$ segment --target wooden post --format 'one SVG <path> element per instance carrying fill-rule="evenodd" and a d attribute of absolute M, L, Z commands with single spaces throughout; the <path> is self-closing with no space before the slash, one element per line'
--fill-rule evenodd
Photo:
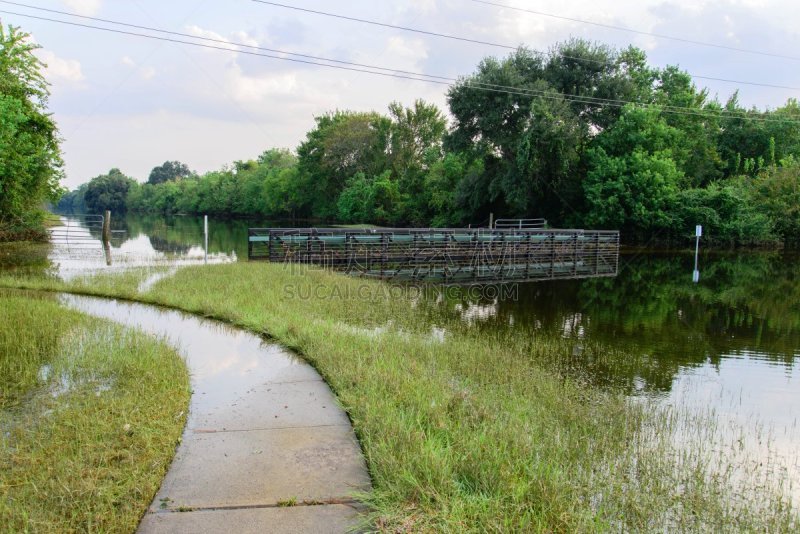
<path fill-rule="evenodd" d="M 102 235 L 102 239 L 104 243 L 110 242 L 110 229 L 111 211 L 106 209 L 103 222 Z"/>
<path fill-rule="evenodd" d="M 112 262 L 110 242 L 110 229 L 111 211 L 106 209 L 103 221 L 102 234 L 102 243 L 107 266 L 111 266 Z"/>
<path fill-rule="evenodd" d="M 494 217 L 493 213 L 490 213 L 489 222 L 489 229 L 493 229 L 494 223 Z"/>

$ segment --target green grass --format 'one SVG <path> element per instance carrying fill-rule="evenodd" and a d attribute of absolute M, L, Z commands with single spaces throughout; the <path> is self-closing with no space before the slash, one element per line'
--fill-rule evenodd
<path fill-rule="evenodd" d="M 45 279 L 0 277 L 0 284 L 116 296 L 174 307 L 223 320 L 269 336 L 300 353 L 322 373 L 349 414 L 365 454 L 375 490 L 364 498 L 373 509 L 370 519 L 382 531 L 526 531 L 559 532 L 614 531 L 788 531 L 798 527 L 797 512 L 791 509 L 789 496 L 765 474 L 754 471 L 734 480 L 718 475 L 740 466 L 726 463 L 728 458 L 703 447 L 709 420 L 633 402 L 612 388 L 598 388 L 560 363 L 570 359 L 573 347 L 569 341 L 537 332 L 520 330 L 516 336 L 476 330 L 420 301 L 390 292 L 387 286 L 317 270 L 289 269 L 280 265 L 243 263 L 227 265 L 186 268 L 141 294 L 136 289 L 148 273 L 140 271 L 61 283 Z M 583 355 L 599 361 L 608 360 L 608 347 L 586 346 Z M 443 340 L 433 334 L 434 328 L 446 331 Z M 678 444 L 673 439 L 679 431 L 684 439 Z"/>
<path fill-rule="evenodd" d="M 182 359 L 174 350 L 144 334 L 68 310 L 53 301 L 22 294 L 0 294 L 0 385 L 2 389 L 0 412 L 0 530 L 14 532 L 132 532 L 154 496 L 174 454 L 185 420 L 189 397 L 188 372 Z"/>

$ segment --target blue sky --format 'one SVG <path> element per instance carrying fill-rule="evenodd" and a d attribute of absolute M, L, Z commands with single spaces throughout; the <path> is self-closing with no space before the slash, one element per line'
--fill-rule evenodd
<path fill-rule="evenodd" d="M 239 159 L 251 159 L 269 147 L 294 148 L 313 125 L 314 117 L 333 109 L 374 110 L 384 112 L 391 100 L 408 104 L 421 97 L 445 108 L 444 86 L 296 64 L 232 52 L 209 50 L 66 26 L 0 13 L 3 23 L 21 26 L 44 48 L 38 53 L 48 65 L 47 77 L 53 85 L 50 108 L 62 132 L 68 187 L 73 187 L 115 167 L 142 181 L 153 167 L 167 160 L 179 159 L 201 173 Z M 508 50 L 371 26 L 240 0 L 18 0 L 31 5 L 248 44 L 451 77 L 469 74 L 486 55 L 505 56 Z M 283 0 L 286 4 L 516 46 L 522 44 L 542 50 L 574 35 L 622 47 L 632 44 L 645 49 L 653 65 L 675 64 L 696 75 L 800 87 L 800 61 L 749 54 L 688 44 L 509 10 L 465 0 L 411 0 L 359 1 Z M 800 57 L 800 2 L 759 0 L 681 1 L 493 0 L 498 3 L 690 39 Z M 800 90 L 779 89 L 697 80 L 723 101 L 738 87 L 743 104 L 775 108 L 800 95 Z M 38 13 L 30 9 L 0 3 L 0 9 L 70 20 L 67 16 Z"/>

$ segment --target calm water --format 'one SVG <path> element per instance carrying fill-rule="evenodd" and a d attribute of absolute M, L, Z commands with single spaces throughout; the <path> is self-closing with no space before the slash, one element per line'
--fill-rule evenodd
<path fill-rule="evenodd" d="M 437 314 L 456 314 L 472 327 L 510 336 L 524 329 L 560 335 L 573 340 L 574 350 L 567 364 L 598 384 L 622 388 L 631 396 L 657 399 L 665 405 L 706 409 L 732 437 L 742 429 L 743 443 L 760 459 L 778 463 L 793 483 L 796 498 L 800 493 L 800 371 L 800 277 L 798 273 L 798 255 L 778 253 L 700 254 L 700 283 L 692 283 L 693 255 L 682 253 L 633 253 L 622 255 L 618 277 L 520 284 L 500 298 L 496 292 L 474 292 L 436 299 Z M 99 243 L 94 249 L 56 245 L 31 253 L 0 246 L 0 270 L 49 270 L 64 277 L 87 271 L 156 264 L 183 265 L 204 262 L 202 218 L 171 218 L 131 216 L 113 221 L 112 267 L 108 267 Z M 209 262 L 247 261 L 247 226 L 270 226 L 267 221 L 210 221 Z M 597 343 L 619 349 L 613 356 L 603 359 L 590 357 L 588 348 Z M 764 437 L 769 437 L 769 448 L 763 449 Z"/>

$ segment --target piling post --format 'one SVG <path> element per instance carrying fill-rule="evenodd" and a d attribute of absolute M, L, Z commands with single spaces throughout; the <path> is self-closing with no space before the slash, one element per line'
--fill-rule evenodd
<path fill-rule="evenodd" d="M 702 225 L 696 225 L 696 230 L 695 234 L 696 240 L 695 257 L 693 275 L 693 282 L 698 284 L 700 275 L 698 267 L 699 251 L 699 242 L 702 235 Z"/>
<path fill-rule="evenodd" d="M 106 209 L 103 220 L 102 233 L 102 245 L 107 266 L 111 266 L 112 262 L 110 240 L 111 233 L 110 229 L 111 211 Z"/>
<path fill-rule="evenodd" d="M 102 234 L 102 239 L 104 243 L 110 241 L 110 229 L 111 211 L 106 209 L 103 221 Z"/>
<path fill-rule="evenodd" d="M 204 264 L 207 264 L 208 250 L 208 217 L 206 214 L 204 217 Z"/>

